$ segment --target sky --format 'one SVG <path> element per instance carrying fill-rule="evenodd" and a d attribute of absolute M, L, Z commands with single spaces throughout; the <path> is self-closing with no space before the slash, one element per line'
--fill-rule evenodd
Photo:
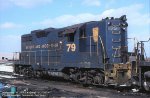
<path fill-rule="evenodd" d="M 21 51 L 21 35 L 30 33 L 33 30 L 42 29 L 50 27 L 54 27 L 56 28 L 63 27 L 79 23 L 91 21 L 98 21 L 106 17 L 119 17 L 123 15 L 127 15 L 128 29 L 128 38 L 133 38 L 135 37 L 138 41 L 143 40 L 148 40 L 150 37 L 150 0 L 0 0 L 0 57 L 2 56 L 6 56 L 11 59 L 13 52 L 17 52 Z M 146 48 L 146 53 L 149 58 L 150 56 L 150 43 L 146 43 L 148 44 L 145 44 Z M 133 44 L 133 39 L 129 39 L 128 42 L 129 47 L 129 51 L 132 51 L 134 43 Z"/>

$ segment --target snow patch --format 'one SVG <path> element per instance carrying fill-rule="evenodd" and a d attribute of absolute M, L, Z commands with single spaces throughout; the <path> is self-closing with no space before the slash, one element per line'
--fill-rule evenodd
<path fill-rule="evenodd" d="M 134 92 L 138 92 L 139 90 L 140 89 L 135 89 L 135 88 L 131 90 Z"/>
<path fill-rule="evenodd" d="M 11 72 L 13 72 L 13 68 L 12 63 L 7 63 L 5 64 L 0 64 L 0 71 Z"/>
<path fill-rule="evenodd" d="M 15 78 L 15 77 L 7 75 L 0 75 L 1 78 Z"/>

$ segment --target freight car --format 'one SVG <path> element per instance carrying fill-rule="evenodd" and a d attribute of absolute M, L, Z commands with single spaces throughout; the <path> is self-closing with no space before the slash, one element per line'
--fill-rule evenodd
<path fill-rule="evenodd" d="M 127 35 L 127 20 L 125 14 L 119 18 L 108 17 L 99 21 L 92 21 L 78 24 L 62 28 L 49 28 L 41 30 L 35 30 L 28 34 L 22 35 L 21 40 L 21 47 L 20 60 L 14 64 L 14 70 L 16 73 L 23 74 L 27 76 L 46 76 L 44 75 L 61 77 L 85 84 L 102 85 L 115 85 L 120 86 L 124 84 L 130 86 L 134 80 L 135 84 L 140 83 L 136 79 L 132 79 L 134 76 L 139 79 L 137 70 L 138 70 L 136 61 L 129 59 L 129 58 L 134 56 L 128 54 Z M 130 54 L 135 54 L 134 52 Z"/>

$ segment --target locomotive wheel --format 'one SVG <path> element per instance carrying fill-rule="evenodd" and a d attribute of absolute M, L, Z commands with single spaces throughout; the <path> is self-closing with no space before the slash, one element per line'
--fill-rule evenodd
<path fill-rule="evenodd" d="M 43 72 L 41 71 L 34 71 L 34 76 L 35 78 L 39 78 L 43 76 Z"/>
<path fill-rule="evenodd" d="M 33 77 L 36 78 L 37 78 L 37 71 L 34 70 L 33 73 Z"/>
<path fill-rule="evenodd" d="M 149 82 L 145 80 L 143 83 L 143 86 L 146 91 L 150 91 L 150 82 Z"/>
<path fill-rule="evenodd" d="M 81 76 L 80 72 L 76 72 L 78 73 L 72 74 L 70 76 L 70 80 L 74 82 L 79 82 L 79 81 L 81 77 L 79 76 Z"/>
<path fill-rule="evenodd" d="M 19 67 L 17 66 L 15 66 L 14 71 L 16 74 L 19 74 Z"/>
<path fill-rule="evenodd" d="M 30 77 L 34 77 L 33 69 L 30 67 L 29 68 L 29 75 Z"/>
<path fill-rule="evenodd" d="M 27 72 L 24 74 L 28 77 L 32 77 L 33 73 L 32 68 L 30 67 L 28 67 L 24 70 Z"/>
<path fill-rule="evenodd" d="M 150 91 L 150 71 L 148 71 L 144 73 L 144 79 L 143 86 L 146 91 Z"/>
<path fill-rule="evenodd" d="M 93 79 L 93 84 L 97 84 L 100 85 L 104 84 L 104 75 L 103 75 L 100 73 L 98 73 Z"/>
<path fill-rule="evenodd" d="M 81 82 L 79 81 L 81 77 L 81 76 L 82 75 L 77 73 L 76 76 L 75 82 L 76 81 L 77 82 Z"/>
<path fill-rule="evenodd" d="M 27 74 L 27 72 L 25 68 L 22 69 L 22 73 L 25 77 Z"/>
<path fill-rule="evenodd" d="M 24 70 L 20 65 L 19 67 L 19 73 L 20 75 L 24 75 Z"/>
<path fill-rule="evenodd" d="M 34 71 L 34 77 L 36 78 L 40 78 L 40 72 L 38 71 Z"/>
<path fill-rule="evenodd" d="M 90 85 L 88 84 L 92 84 L 93 80 L 93 78 L 91 74 L 90 75 L 89 71 L 85 71 L 81 74 L 81 78 L 79 80 L 82 85 L 83 83 L 83 86 L 87 86 L 86 87 Z"/>
<path fill-rule="evenodd" d="M 43 75 L 44 76 L 40 76 L 47 79 L 49 78 L 48 73 L 47 71 L 42 71 Z"/>

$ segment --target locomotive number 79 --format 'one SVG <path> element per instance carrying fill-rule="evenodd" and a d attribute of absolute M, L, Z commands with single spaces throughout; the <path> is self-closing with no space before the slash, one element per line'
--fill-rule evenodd
<path fill-rule="evenodd" d="M 76 46 L 73 42 L 73 44 L 67 44 L 65 45 L 69 48 L 67 48 L 67 52 L 71 52 L 70 51 L 74 52 L 76 50 Z"/>

